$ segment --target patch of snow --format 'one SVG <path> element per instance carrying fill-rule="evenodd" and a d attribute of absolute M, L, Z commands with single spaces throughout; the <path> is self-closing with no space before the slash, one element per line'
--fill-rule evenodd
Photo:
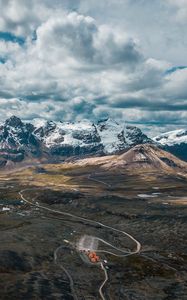
<path fill-rule="evenodd" d="M 152 195 L 148 194 L 138 194 L 137 196 L 141 198 L 153 198 L 158 196 L 152 194 L 150 194 Z"/>
<path fill-rule="evenodd" d="M 102 122 L 99 122 L 96 126 L 98 132 L 101 139 L 101 141 L 104 147 L 105 153 L 107 153 L 109 154 L 114 152 L 118 150 L 120 150 L 120 146 L 124 146 L 124 142 L 120 141 L 119 136 L 122 132 L 124 128 L 124 126 L 120 125 L 116 122 L 111 119 L 109 119 Z"/>
<path fill-rule="evenodd" d="M 2 211 L 10 211 L 10 208 L 8 207 L 4 207 L 3 206 Z"/>
<path fill-rule="evenodd" d="M 50 146 L 55 144 L 62 136 L 61 132 L 59 131 L 61 130 L 55 129 L 55 131 L 53 131 L 50 135 L 45 138 L 45 143 L 47 147 L 51 147 Z M 62 143 L 57 143 L 60 144 Z"/>
<path fill-rule="evenodd" d="M 145 155 L 141 153 L 137 153 L 135 156 L 135 160 L 139 160 L 137 161 L 142 160 L 146 160 L 147 159 Z"/>
<path fill-rule="evenodd" d="M 19 212 L 17 214 L 21 216 L 27 216 L 23 213 Z"/>
<path fill-rule="evenodd" d="M 32 124 L 37 128 L 44 127 L 46 125 L 47 121 L 44 119 L 36 118 L 32 120 Z"/>
<path fill-rule="evenodd" d="M 58 122 L 56 123 L 59 129 L 60 128 L 61 128 L 66 131 L 70 131 L 70 132 L 78 130 L 79 131 L 89 130 L 92 131 L 93 129 L 92 123 L 86 120 L 82 120 L 84 121 L 75 122 L 77 123 L 69 122 Z"/>
<path fill-rule="evenodd" d="M 86 135 L 93 135 L 94 137 L 95 132 L 95 128 L 91 122 L 84 120 L 76 123 L 64 122 L 57 122 L 56 124 L 56 128 L 50 132 L 48 136 L 46 137 L 45 137 L 44 141 L 47 147 L 50 147 L 56 144 L 61 145 L 70 145 L 75 147 L 78 146 L 85 146 L 88 144 L 83 140 L 85 140 L 84 137 L 86 137 Z M 83 139 L 79 139 L 75 137 L 76 134 L 81 135 L 82 135 Z"/>

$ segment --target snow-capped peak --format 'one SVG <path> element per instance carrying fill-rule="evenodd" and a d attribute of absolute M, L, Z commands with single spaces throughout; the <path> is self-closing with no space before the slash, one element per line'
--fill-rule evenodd
<path fill-rule="evenodd" d="M 100 120 L 96 124 L 89 122 L 91 121 L 83 120 L 76 122 L 48 122 L 42 127 L 38 128 L 34 131 L 38 138 L 42 140 L 46 147 L 51 148 L 64 147 L 74 147 L 74 149 L 79 149 L 75 151 L 88 151 L 99 149 L 106 154 L 114 153 L 134 145 L 141 143 L 151 142 L 151 140 L 147 138 L 147 136 L 142 133 L 140 129 L 132 126 L 125 126 L 125 124 L 120 124 L 113 120 L 109 118 L 108 119 Z M 84 149 L 85 150 L 80 150 L 80 148 Z"/>
<path fill-rule="evenodd" d="M 176 130 L 167 132 L 159 135 L 152 139 L 154 140 L 154 141 L 163 145 L 172 146 L 174 145 L 183 143 L 187 143 L 187 130 L 183 129 L 179 129 L 181 130 Z"/>
<path fill-rule="evenodd" d="M 10 118 L 5 121 L 6 126 L 15 127 L 16 128 L 22 126 L 23 124 L 20 118 L 19 118 L 15 116 L 11 116 Z"/>

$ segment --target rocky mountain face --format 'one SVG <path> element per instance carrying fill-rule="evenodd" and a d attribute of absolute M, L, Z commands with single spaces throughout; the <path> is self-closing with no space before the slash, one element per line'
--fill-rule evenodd
<path fill-rule="evenodd" d="M 152 139 L 157 143 L 159 143 L 162 147 L 164 149 L 172 153 L 183 160 L 187 161 L 187 130 L 182 129 L 180 130 L 176 130 L 164 133 L 164 134 L 159 135 Z"/>
<path fill-rule="evenodd" d="M 41 143 L 37 138 L 34 133 L 34 126 L 28 123 L 24 123 L 17 117 L 14 116 L 6 120 L 4 124 L 0 124 L 0 164 L 1 166 L 7 163 L 7 161 L 18 162 L 22 161 L 26 157 L 24 156 L 31 157 L 37 157 L 41 155 Z"/>
<path fill-rule="evenodd" d="M 45 156 L 50 159 L 55 158 L 58 160 L 60 157 L 79 156 L 100 154 L 101 155 L 116 153 L 130 147 L 134 146 L 138 144 L 153 143 L 139 128 L 132 126 L 124 126 L 110 119 L 102 120 L 95 124 L 87 121 L 83 121 L 74 123 L 66 122 L 59 122 L 35 120 L 32 124 L 22 122 L 19 118 L 12 116 L 2 124 L 0 124 L 0 165 L 4 165 L 9 161 L 18 162 L 30 157 L 40 158 Z"/>

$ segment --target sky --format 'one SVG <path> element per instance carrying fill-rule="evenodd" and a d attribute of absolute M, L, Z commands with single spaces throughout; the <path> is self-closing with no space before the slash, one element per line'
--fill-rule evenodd
<path fill-rule="evenodd" d="M 85 119 L 96 120 L 109 117 L 121 122 L 137 125 L 152 136 L 160 132 L 181 128 L 186 128 L 187 122 L 187 58 L 186 54 L 187 46 L 187 0 L 104 0 L 100 1 L 90 0 L 0 0 L 0 122 L 12 115 L 16 115 L 24 120 L 32 120 L 36 118 L 58 121 L 73 121 Z"/>

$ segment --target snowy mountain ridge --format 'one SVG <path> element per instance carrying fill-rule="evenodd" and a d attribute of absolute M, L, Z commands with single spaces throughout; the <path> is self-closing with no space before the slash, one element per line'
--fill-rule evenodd
<path fill-rule="evenodd" d="M 7 161 L 19 162 L 27 158 L 34 159 L 42 158 L 57 162 L 72 156 L 99 155 L 99 156 L 118 153 L 126 149 L 132 148 L 134 146 L 144 144 L 154 144 L 168 151 L 187 161 L 187 130 L 177 130 L 165 133 L 151 139 L 141 131 L 138 127 L 122 124 L 110 119 L 99 120 L 96 124 L 86 120 L 76 122 L 48 121 L 39 119 L 33 120 L 32 124 L 28 122 L 22 122 L 19 118 L 12 116 L 4 122 L 0 124 L 0 166 L 7 163 Z"/>
<path fill-rule="evenodd" d="M 187 130 L 183 129 L 179 129 L 179 130 L 170 131 L 159 135 L 154 138 L 153 139 L 154 142 L 158 143 L 166 150 L 170 152 L 178 157 L 183 160 L 187 161 Z"/>
<path fill-rule="evenodd" d="M 79 155 L 98 154 L 102 155 L 115 153 L 138 144 L 149 143 L 153 143 L 139 128 L 131 126 L 126 126 L 110 119 L 101 120 L 96 123 L 89 122 L 84 120 L 79 122 L 59 122 L 39 120 L 34 120 L 33 124 L 22 122 L 19 118 L 12 116 L 0 125 L 0 158 L 16 161 L 24 159 L 26 157 L 38 157 L 44 154 L 50 157 L 58 156 L 66 157 Z"/>
<path fill-rule="evenodd" d="M 135 127 L 131 126 L 120 125 L 115 121 L 111 119 L 104 119 L 106 120 L 101 120 L 96 123 L 95 124 L 85 120 L 74 123 L 68 122 L 47 122 L 41 127 L 41 123 L 37 124 L 35 123 L 36 130 L 34 132 L 37 137 L 44 143 L 47 148 L 52 148 L 57 145 L 62 147 L 66 145 L 70 145 L 75 147 L 99 147 L 106 154 L 110 154 L 124 149 L 130 146 L 132 146 L 138 143 L 142 143 L 151 142 L 149 138 L 141 132 L 141 130 Z"/>
<path fill-rule="evenodd" d="M 172 146 L 176 144 L 187 143 L 187 130 L 183 129 L 179 129 L 181 130 L 176 130 L 167 132 L 159 135 L 153 138 L 154 141 L 159 143 L 163 145 L 165 145 Z"/>

